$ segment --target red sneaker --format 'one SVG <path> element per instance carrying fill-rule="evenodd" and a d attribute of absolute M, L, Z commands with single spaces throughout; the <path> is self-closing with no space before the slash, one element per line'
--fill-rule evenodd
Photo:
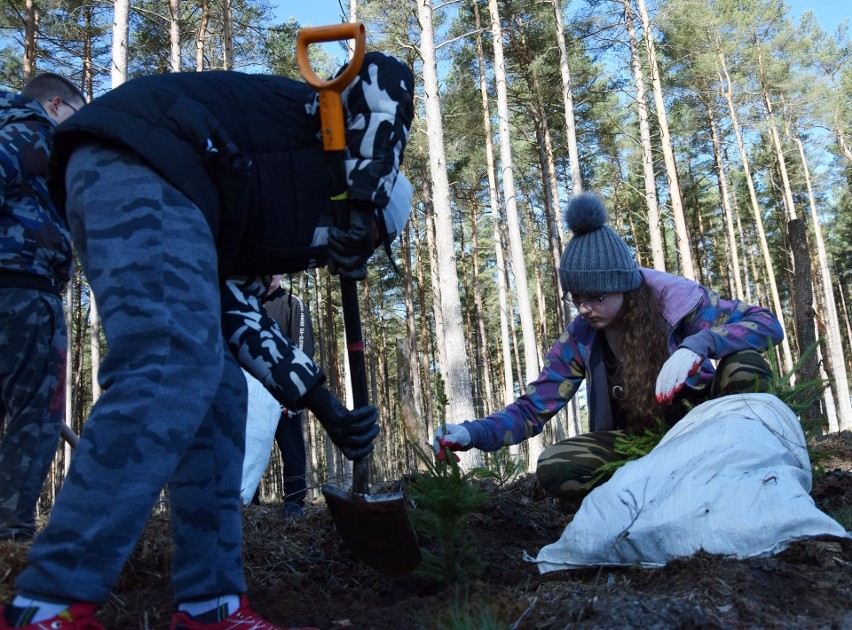
<path fill-rule="evenodd" d="M 72 605 L 57 615 L 45 620 L 28 624 L 20 627 L 20 630 L 105 630 L 105 628 L 94 619 L 95 604 L 80 602 Z M 0 606 L 0 630 L 12 630 L 13 626 L 8 625 L 5 614 L 6 606 Z"/>
<path fill-rule="evenodd" d="M 170 630 L 319 630 L 315 628 L 292 628 L 288 629 L 277 626 L 264 620 L 251 610 L 246 597 L 242 595 L 239 608 L 225 619 L 218 622 L 205 624 L 197 621 L 183 611 L 178 611 L 173 615 Z"/>

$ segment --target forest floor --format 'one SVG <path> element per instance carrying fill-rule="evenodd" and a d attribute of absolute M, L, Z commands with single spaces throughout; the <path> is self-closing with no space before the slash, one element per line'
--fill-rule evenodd
<path fill-rule="evenodd" d="M 464 532 L 486 569 L 463 586 L 437 585 L 415 574 L 401 578 L 386 577 L 355 561 L 341 541 L 322 499 L 307 507 L 302 518 L 283 517 L 279 505 L 247 506 L 244 516 L 244 552 L 249 598 L 254 609 L 274 623 L 323 628 L 431 629 L 672 628 L 803 628 L 852 630 L 852 540 L 802 540 L 773 557 L 736 560 L 704 554 L 671 562 L 661 569 L 603 568 L 540 574 L 534 565 L 522 559 L 524 550 L 534 556 L 541 547 L 557 540 L 579 506 L 544 496 L 533 475 L 524 475 L 502 489 L 481 481 L 491 494 L 489 502 L 469 518 Z M 110 630 L 167 629 L 172 612 L 169 577 L 172 546 L 167 516 L 155 514 L 151 518 L 113 596 L 99 609 L 98 618 Z M 821 439 L 811 451 L 820 454 L 821 471 L 815 475 L 812 499 L 828 513 L 852 510 L 852 433 L 844 432 Z M 0 541 L 0 601 L 8 601 L 14 591 L 14 577 L 25 565 L 27 544 Z"/>

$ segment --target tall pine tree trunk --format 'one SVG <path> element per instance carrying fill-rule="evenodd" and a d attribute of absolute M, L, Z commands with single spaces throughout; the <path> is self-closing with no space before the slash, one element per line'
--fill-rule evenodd
<path fill-rule="evenodd" d="M 801 139 L 797 134 L 795 141 L 798 148 L 803 169 L 816 244 L 819 276 L 824 305 L 824 314 L 826 329 L 827 360 L 836 393 L 839 430 L 852 430 L 852 403 L 850 403 L 850 392 L 837 309 L 831 278 L 830 267 L 820 220 L 812 187 L 810 172 Z"/>
<path fill-rule="evenodd" d="M 223 31 L 222 37 L 223 53 L 223 70 L 233 70 L 233 40 L 232 7 L 232 0 L 222 0 L 222 9 Z"/>
<path fill-rule="evenodd" d="M 127 81 L 128 45 L 129 5 L 129 0 L 115 0 L 114 5 L 114 15 L 112 49 L 111 82 L 112 88 L 117 87 Z"/>
<path fill-rule="evenodd" d="M 169 0 L 169 29 L 170 51 L 170 68 L 171 72 L 180 72 L 181 68 L 181 53 L 180 30 L 180 0 Z"/>
<path fill-rule="evenodd" d="M 200 5 L 201 14 L 195 42 L 196 50 L 196 71 L 201 73 L 205 68 L 205 55 L 204 53 L 206 45 L 210 17 L 210 13 L 208 0 L 201 0 Z"/>
<path fill-rule="evenodd" d="M 432 354 L 430 344 L 430 337 L 428 327 L 428 319 L 426 315 L 427 293 L 427 286 L 423 270 L 425 266 L 420 236 L 421 230 L 418 225 L 417 214 L 412 212 L 409 222 L 413 228 L 416 260 L 418 295 L 419 306 L 417 310 L 420 314 L 419 321 L 420 350 L 419 355 L 419 370 L 422 380 L 422 396 L 427 432 L 430 436 L 434 431 L 434 413 L 431 378 L 429 365 Z"/>
<path fill-rule="evenodd" d="M 755 225 L 758 231 L 758 236 L 774 311 L 779 320 L 784 331 L 784 338 L 781 344 L 782 348 L 783 368 L 784 372 L 789 372 L 793 366 L 793 360 L 782 309 L 773 265 L 765 232 L 762 215 L 749 165 L 749 157 L 746 151 L 733 98 L 733 88 L 721 48 L 717 48 L 717 57 L 719 64 L 719 81 L 720 89 L 728 108 L 732 129 L 736 137 L 741 159 L 744 177 L 748 188 Z"/>
<path fill-rule="evenodd" d="M 639 54 L 634 22 L 634 15 L 629 0 L 621 0 L 625 10 L 624 15 L 626 29 L 628 34 L 635 93 L 635 101 L 637 105 L 642 159 L 644 191 L 648 217 L 648 225 L 653 268 L 662 271 L 666 268 L 656 181 L 645 88 L 645 81 Z"/>
<path fill-rule="evenodd" d="M 440 304 L 444 323 L 444 336 L 443 343 L 447 360 L 445 390 L 448 401 L 448 418 L 455 422 L 471 419 L 473 415 L 469 362 L 465 347 L 465 338 L 458 285 L 459 281 L 453 233 L 449 184 L 446 168 L 446 163 L 443 126 L 438 88 L 438 77 L 433 26 L 433 8 L 431 0 L 417 0 L 417 12 L 421 30 L 421 44 L 420 51 L 423 62 L 423 78 L 430 171 L 435 220 L 436 249 L 440 263 L 438 267 L 441 296 Z M 465 453 L 461 458 L 463 467 L 477 466 L 482 460 L 481 452 L 474 449 Z"/>
<path fill-rule="evenodd" d="M 583 190 L 576 134 L 576 123 L 574 115 L 574 107 L 570 73 L 563 24 L 563 18 L 559 0 L 551 0 L 555 21 L 557 45 L 560 52 L 560 73 L 562 81 L 563 103 L 566 127 L 566 134 L 568 147 L 569 167 L 571 172 L 572 190 L 572 195 L 579 195 Z"/>
<path fill-rule="evenodd" d="M 419 366 L 417 361 L 418 351 L 417 344 L 416 311 L 414 301 L 411 255 L 411 227 L 408 221 L 404 228 L 401 240 L 403 265 L 402 270 L 406 319 L 406 331 L 405 342 L 407 346 L 404 352 L 407 362 L 407 368 L 411 384 L 410 403 L 413 416 L 412 426 L 417 427 L 422 427 L 421 431 L 427 432 L 422 401 L 422 386 Z M 426 351 L 424 347 L 423 351 L 424 355 Z"/>
<path fill-rule="evenodd" d="M 496 406 L 510 404 L 514 398 L 514 380 L 512 374 L 512 361 L 508 322 L 510 317 L 506 285 L 505 260 L 499 226 L 500 219 L 499 204 L 499 196 L 497 187 L 494 154 L 483 49 L 481 38 L 481 26 L 478 0 L 472 0 L 476 21 L 476 39 L 480 94 L 482 104 L 487 173 L 489 185 L 489 194 L 495 253 L 495 267 L 498 292 L 498 304 L 500 327 L 500 336 L 501 364 L 503 369 L 502 390 L 502 399 Z"/>
<path fill-rule="evenodd" d="M 550 257 L 553 265 L 552 282 L 552 289 L 555 297 L 561 295 L 558 277 L 558 270 L 562 247 L 563 237 L 559 219 L 559 200 L 553 144 L 546 104 L 542 92 L 541 82 L 535 68 L 534 55 L 529 47 L 522 22 L 510 35 L 514 50 L 526 68 L 525 75 L 530 91 L 530 107 L 535 128 L 541 168 L 542 189 L 545 203 L 544 208 Z M 557 322 L 560 329 L 566 325 L 561 308 L 557 313 Z M 543 353 L 539 352 L 538 363 L 541 364 Z"/>
<path fill-rule="evenodd" d="M 728 188 L 728 184 L 723 161 L 720 135 L 714 114 L 715 110 L 711 100 L 701 99 L 707 115 L 713 150 L 714 162 L 719 190 L 719 194 L 723 210 L 727 250 L 729 254 L 730 273 L 732 277 L 733 290 L 732 294 L 739 300 L 743 300 L 744 298 L 739 261 L 739 254 L 733 220 L 733 215 Z"/>
<path fill-rule="evenodd" d="M 500 148 L 500 164 L 503 186 L 509 246 L 509 257 L 515 283 L 524 349 L 525 381 L 530 382 L 537 378 L 540 369 L 523 246 L 521 238 L 514 179 L 509 117 L 506 64 L 504 58 L 500 17 L 496 0 L 489 0 L 488 4 L 491 18 L 491 28 L 493 41 L 495 81 L 497 90 Z M 528 470 L 533 471 L 539 455 L 543 449 L 541 437 L 528 440 L 529 455 Z"/>
<path fill-rule="evenodd" d="M 33 0 L 25 0 L 24 25 L 24 53 L 22 61 L 22 77 L 24 84 L 36 75 L 36 56 L 37 44 L 36 33 L 37 17 L 38 13 Z"/>
<path fill-rule="evenodd" d="M 668 124 L 668 118 L 664 99 L 659 67 L 657 61 L 653 34 L 650 21 L 644 0 L 637 0 L 647 53 L 660 136 L 660 140 L 667 177 L 670 200 L 675 227 L 682 274 L 687 278 L 693 280 L 697 278 L 683 202 L 676 165 L 673 146 Z"/>
<path fill-rule="evenodd" d="M 493 391 L 491 379 L 491 369 L 488 350 L 488 338 L 486 333 L 484 309 L 481 288 L 481 279 L 479 269 L 479 240 L 477 211 L 479 207 L 475 193 L 471 195 L 471 225 L 472 247 L 472 282 L 474 298 L 474 314 L 476 325 L 479 355 L 482 368 L 482 378 L 485 389 L 484 396 L 484 411 L 486 415 L 491 413 L 493 405 Z"/>

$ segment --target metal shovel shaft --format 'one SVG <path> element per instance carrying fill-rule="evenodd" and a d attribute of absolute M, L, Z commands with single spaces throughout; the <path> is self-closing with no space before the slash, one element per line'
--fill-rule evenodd
<path fill-rule="evenodd" d="M 323 494 L 338 532 L 352 554 L 367 565 L 387 575 L 398 576 L 406 575 L 419 566 L 421 559 L 419 544 L 407 515 L 404 497 L 401 493 L 370 495 L 370 457 L 354 461 L 352 491 L 346 492 L 328 485 L 323 488 Z M 347 189 L 343 163 L 345 144 L 345 131 L 340 93 L 357 75 L 364 58 L 365 30 L 362 24 L 344 24 L 332 26 L 301 29 L 297 37 L 297 61 L 303 78 L 318 91 L 324 151 L 328 154 L 335 186 L 332 196 L 348 223 Z M 358 408 L 369 404 L 368 388 L 356 281 L 340 277 L 340 285 L 354 406 Z M 310 43 L 333 41 L 354 38 L 356 46 L 348 66 L 343 73 L 331 81 L 321 81 L 311 69 L 307 49 Z"/>

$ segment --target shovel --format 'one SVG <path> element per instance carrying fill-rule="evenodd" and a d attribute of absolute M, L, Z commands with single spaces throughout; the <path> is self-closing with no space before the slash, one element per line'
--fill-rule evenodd
<path fill-rule="evenodd" d="M 369 456 L 354 461 L 351 491 L 345 491 L 330 485 L 323 486 L 322 491 L 337 531 L 352 554 L 363 563 L 384 574 L 392 576 L 406 576 L 420 565 L 421 555 L 417 539 L 407 515 L 404 496 L 400 493 L 370 494 L 370 460 Z M 297 38 L 297 61 L 302 76 L 318 93 L 324 151 L 329 153 L 332 184 L 332 200 L 336 207 L 335 215 L 348 221 L 347 192 L 344 164 L 345 132 L 341 92 L 355 78 L 363 62 L 365 43 L 365 27 L 358 23 L 300 29 Z M 368 405 L 368 388 L 356 281 L 340 277 L 340 284 L 344 323 L 354 404 L 356 408 Z M 355 51 L 345 71 L 331 81 L 320 80 L 311 68 L 307 53 L 308 44 L 335 41 L 355 39 Z"/>
<path fill-rule="evenodd" d="M 72 448 L 76 448 L 79 441 L 79 438 L 75 432 L 68 425 L 63 422 L 61 429 L 61 436 Z"/>

